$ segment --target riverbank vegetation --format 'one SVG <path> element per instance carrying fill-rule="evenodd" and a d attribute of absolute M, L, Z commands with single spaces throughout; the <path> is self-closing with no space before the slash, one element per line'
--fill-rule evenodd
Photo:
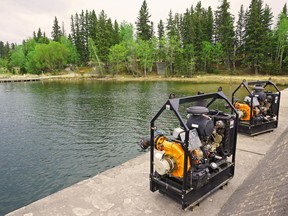
<path fill-rule="evenodd" d="M 288 76 L 278 75 L 271 76 L 269 75 L 240 75 L 218 74 L 204 74 L 204 73 L 190 77 L 180 76 L 169 77 L 155 74 L 155 73 L 150 74 L 147 76 L 136 77 L 132 75 L 122 74 L 114 75 L 106 75 L 102 77 L 98 76 L 88 73 L 63 73 L 55 75 L 48 73 L 43 74 L 39 75 L 35 74 L 31 74 L 17 75 L 9 73 L 0 74 L 0 80 L 25 80 L 34 79 L 36 78 L 46 82 L 53 81 L 73 82 L 92 81 L 125 82 L 159 82 L 163 81 L 182 82 L 201 83 L 205 84 L 209 83 L 230 84 L 238 84 L 245 80 L 249 81 L 264 80 L 270 80 L 277 85 L 288 86 Z"/>
<path fill-rule="evenodd" d="M 159 74 L 164 77 L 191 77 L 206 74 L 220 74 L 239 75 L 243 74 L 258 75 L 288 75 L 288 18 L 287 5 L 285 4 L 280 14 L 276 15 L 276 23 L 273 23 L 273 15 L 269 6 L 263 4 L 263 0 L 252 0 L 248 8 L 241 7 L 237 16 L 233 16 L 230 12 L 230 3 L 226 0 L 222 0 L 216 11 L 212 11 L 211 7 L 203 8 L 200 2 L 188 9 L 182 14 L 169 10 L 167 20 L 160 20 L 158 24 L 151 22 L 148 5 L 144 0 L 139 12 L 135 26 L 131 23 L 112 21 L 103 10 L 97 15 L 95 11 L 82 11 L 71 16 L 70 31 L 68 35 L 62 23 L 62 27 L 55 16 L 50 39 L 39 27 L 38 32 L 33 32 L 33 37 L 23 40 L 22 44 L 11 44 L 0 41 L 0 73 L 27 74 L 50 74 L 54 75 L 61 74 L 65 69 L 67 73 L 89 74 L 100 77 L 126 75 L 137 77 L 145 77 L 152 74 Z M 83 71 L 82 67 L 90 69 Z"/>

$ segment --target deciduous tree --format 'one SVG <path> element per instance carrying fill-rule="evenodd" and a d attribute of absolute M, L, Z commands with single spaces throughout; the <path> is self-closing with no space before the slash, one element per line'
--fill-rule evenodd
<path fill-rule="evenodd" d="M 10 56 L 10 60 L 9 65 L 11 68 L 14 67 L 19 67 L 21 72 L 23 72 L 25 71 L 25 67 L 26 59 L 23 49 L 23 47 L 24 46 L 21 45 L 17 46 L 12 52 L 11 50 Z"/>
<path fill-rule="evenodd" d="M 140 64 L 144 71 L 144 76 L 146 77 L 149 69 L 151 70 L 152 67 L 155 62 L 155 52 L 156 48 L 154 42 L 153 44 L 153 40 L 148 41 L 139 39 L 137 44 L 136 51 L 138 57 L 140 61 Z"/>
<path fill-rule="evenodd" d="M 124 63 L 127 57 L 128 51 L 124 43 L 119 43 L 121 44 L 116 44 L 110 48 L 109 57 L 108 55 L 109 61 L 109 62 L 115 65 L 116 65 L 116 73 L 119 73 L 119 67 L 121 63 Z M 113 77 L 115 73 L 114 74 L 114 69 L 113 72 Z"/>

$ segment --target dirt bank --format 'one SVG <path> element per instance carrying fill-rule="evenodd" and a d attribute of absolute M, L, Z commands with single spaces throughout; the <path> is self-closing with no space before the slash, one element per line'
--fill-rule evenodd
<path fill-rule="evenodd" d="M 34 78 L 36 77 L 45 80 L 89 80 L 114 81 L 112 80 L 119 81 L 183 81 L 199 83 L 233 83 L 237 84 L 241 82 L 245 79 L 248 81 L 263 80 L 267 80 L 271 78 L 273 82 L 277 85 L 288 85 L 288 76 L 279 76 L 257 75 L 259 76 L 245 75 L 240 76 L 238 75 L 206 75 L 208 74 L 202 75 L 196 75 L 190 78 L 186 77 L 166 77 L 158 75 L 152 75 L 145 77 L 137 77 L 126 75 L 122 75 L 112 76 L 108 75 L 104 77 L 101 77 L 89 74 L 83 74 L 83 75 L 76 73 L 69 73 L 71 74 L 59 75 L 12 75 L 10 76 L 6 74 L 4 75 L 0 75 L 0 79 L 7 78 L 13 79 L 30 78 L 28 77 Z"/>

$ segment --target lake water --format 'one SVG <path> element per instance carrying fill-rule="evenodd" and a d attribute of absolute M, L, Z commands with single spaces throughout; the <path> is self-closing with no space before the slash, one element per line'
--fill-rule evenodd
<path fill-rule="evenodd" d="M 60 190 L 75 183 L 93 176 L 103 171 L 118 165 L 141 154 L 137 144 L 140 139 L 149 135 L 149 123 L 151 119 L 166 101 L 171 91 L 178 96 L 187 96 L 194 95 L 197 91 L 215 92 L 220 84 L 195 84 L 188 82 L 134 82 L 80 81 L 55 82 L 15 83 L 0 84 L 0 113 L 1 117 L 0 132 L 0 216 Z M 222 85 L 224 92 L 230 98 L 231 93 L 238 85 Z"/>

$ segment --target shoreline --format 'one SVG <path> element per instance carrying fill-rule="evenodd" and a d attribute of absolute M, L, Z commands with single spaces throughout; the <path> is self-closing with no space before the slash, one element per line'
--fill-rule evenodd
<path fill-rule="evenodd" d="M 288 85 L 288 76 L 279 76 L 257 75 L 210 75 L 206 74 L 202 75 L 196 75 L 192 77 L 166 77 L 159 75 L 152 75 L 145 77 L 134 77 L 131 75 L 118 75 L 114 76 L 108 75 L 104 77 L 100 77 L 95 75 L 90 74 L 86 74 L 82 75 L 77 73 L 72 74 L 58 75 L 35 75 L 31 74 L 23 75 L 17 75 L 7 76 L 0 75 L 0 79 L 11 80 L 19 80 L 34 79 L 36 78 L 42 81 L 77 81 L 86 80 L 109 81 L 117 81 L 121 82 L 130 81 L 174 81 L 186 82 L 203 83 L 220 83 L 233 84 L 237 84 L 241 82 L 245 79 L 248 81 L 267 80 L 271 79 L 274 84 L 279 85 Z"/>

